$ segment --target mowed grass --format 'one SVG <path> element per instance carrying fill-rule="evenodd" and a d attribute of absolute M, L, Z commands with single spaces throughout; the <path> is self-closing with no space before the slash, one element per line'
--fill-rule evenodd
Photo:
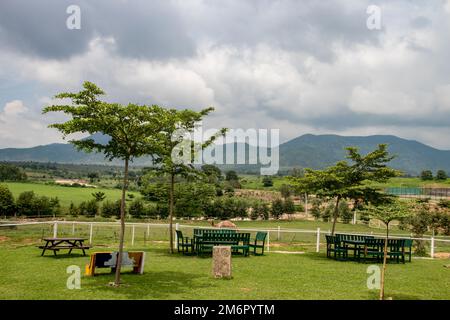
<path fill-rule="evenodd" d="M 117 189 L 95 188 L 84 188 L 68 187 L 53 185 L 48 185 L 36 183 L 18 183 L 13 182 L 9 183 L 2 183 L 8 186 L 16 199 L 20 193 L 27 191 L 34 191 L 38 196 L 57 197 L 60 201 L 61 207 L 69 207 L 71 202 L 77 205 L 82 202 L 94 199 L 91 193 L 98 192 L 104 192 L 106 196 L 105 200 L 114 201 L 120 199 L 121 195 L 121 190 Z M 136 196 L 140 198 L 140 194 L 135 192 L 127 192 Z"/>
<path fill-rule="evenodd" d="M 0 247 L 0 257 L 2 264 L 0 275 L 0 299 L 220 299 L 343 299 L 377 299 L 379 290 L 369 290 L 366 285 L 368 276 L 367 271 L 368 264 L 335 261 L 326 258 L 324 253 L 317 254 L 309 253 L 300 255 L 273 253 L 269 253 L 264 256 L 232 257 L 233 280 L 218 280 L 211 277 L 212 265 L 211 257 L 184 256 L 168 253 L 167 246 L 159 243 L 151 243 L 145 247 L 132 249 L 146 251 L 145 273 L 141 275 L 132 275 L 126 267 L 122 277 L 123 285 L 118 289 L 107 285 L 113 280 L 113 275 L 102 270 L 102 274 L 94 277 L 81 276 L 81 290 L 67 290 L 66 283 L 69 276 L 66 272 L 67 267 L 74 265 L 79 266 L 83 274 L 90 258 L 75 254 L 70 256 L 61 254 L 56 257 L 51 255 L 40 257 L 40 250 L 32 246 Z M 450 268 L 445 268 L 443 260 L 414 260 L 411 264 L 388 264 L 386 283 L 386 296 L 395 299 L 450 299 Z M 108 248 L 96 248 L 102 251 Z"/>
<path fill-rule="evenodd" d="M 84 277 L 85 265 L 89 263 L 89 257 L 74 253 L 70 256 L 61 251 L 55 258 L 51 252 L 42 257 L 37 245 L 41 244 L 41 236 L 48 236 L 52 234 L 51 226 L 20 226 L 16 229 L 0 229 L 0 299 L 253 299 L 378 299 L 378 290 L 368 290 L 366 283 L 369 276 L 367 269 L 370 263 L 344 262 L 326 259 L 323 241 L 320 253 L 315 253 L 315 235 L 297 234 L 294 240 L 291 234 L 279 240 L 272 232 L 271 249 L 265 256 L 232 257 L 233 280 L 218 280 L 211 277 L 212 265 L 211 257 L 186 256 L 168 253 L 168 232 L 166 227 L 152 227 L 146 240 L 142 239 L 145 228 L 136 228 L 135 246 L 131 246 L 130 227 L 127 227 L 125 244 L 126 250 L 142 250 L 146 252 L 145 275 L 133 275 L 126 267 L 123 274 L 123 287 L 113 288 L 107 285 L 114 277 L 105 269 L 100 269 L 101 275 L 94 277 Z M 450 269 L 443 266 L 450 264 L 449 260 L 413 259 L 412 263 L 401 264 L 391 263 L 387 266 L 386 295 L 395 299 L 450 299 Z M 117 227 L 94 227 L 93 248 L 89 252 L 118 250 Z M 69 275 L 66 271 L 71 264 L 81 268 L 81 290 L 70 290 L 65 286 Z M 72 225 L 58 226 L 58 236 L 72 236 Z M 87 237 L 89 226 L 76 226 L 75 236 Z M 252 221 L 253 226 L 263 230 L 265 226 Z M 187 228 L 183 231 L 189 235 L 193 230 Z M 288 251 L 292 253 L 276 253 Z"/>

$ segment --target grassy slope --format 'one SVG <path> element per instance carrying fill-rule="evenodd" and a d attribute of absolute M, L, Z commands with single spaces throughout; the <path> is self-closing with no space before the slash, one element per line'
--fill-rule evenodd
<path fill-rule="evenodd" d="M 19 247 L 15 249 L 4 246 L 0 247 L 0 260 L 4 261 L 0 277 L 0 299 L 377 299 L 378 290 L 368 290 L 366 286 L 368 264 L 360 264 L 353 262 L 339 262 L 327 259 L 323 253 L 319 254 L 292 255 L 271 253 L 261 257 L 233 257 L 233 280 L 216 280 L 211 277 L 211 258 L 200 258 L 193 256 L 169 255 L 166 249 L 156 243 L 141 249 L 147 251 L 144 275 L 123 274 L 124 285 L 118 289 L 107 286 L 108 282 L 113 281 L 113 275 L 107 274 L 94 277 L 81 277 L 81 290 L 67 290 L 66 285 L 67 277 L 66 268 L 70 265 L 80 266 L 82 274 L 90 258 L 75 254 L 71 256 L 61 255 L 55 258 L 50 255 L 42 258 L 38 249 L 30 246 Z M 442 260 L 415 260 L 411 263 L 403 264 L 390 264 L 387 270 L 386 295 L 398 299 L 450 299 L 450 269 L 444 268 Z"/>
<path fill-rule="evenodd" d="M 106 200 L 114 201 L 121 198 L 121 191 L 117 189 L 91 188 L 75 188 L 52 185 L 48 185 L 33 183 L 5 183 L 16 198 L 21 192 L 28 191 L 34 191 L 37 195 L 51 197 L 58 197 L 63 208 L 64 207 L 69 207 L 71 202 L 78 204 L 83 201 L 94 199 L 91 194 L 94 192 L 104 192 L 106 195 Z M 139 197 L 139 193 L 128 192 L 133 194 Z"/>

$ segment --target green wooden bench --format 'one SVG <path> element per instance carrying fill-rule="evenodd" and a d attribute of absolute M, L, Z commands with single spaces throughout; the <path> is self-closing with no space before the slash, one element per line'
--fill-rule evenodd
<path fill-rule="evenodd" d="M 383 259 L 384 255 L 384 251 L 385 239 L 378 239 L 367 238 L 365 241 L 364 250 L 362 250 L 363 258 L 363 262 L 366 262 L 366 259 L 369 257 L 375 258 L 377 261 L 381 261 Z"/>
<path fill-rule="evenodd" d="M 348 249 L 340 238 L 336 236 L 326 235 L 327 249 L 327 257 L 331 257 L 332 253 L 335 260 L 336 259 L 347 260 L 348 256 Z"/>
<path fill-rule="evenodd" d="M 194 251 L 194 242 L 192 238 L 187 237 L 183 236 L 183 234 L 181 231 L 177 230 L 176 229 L 177 241 L 177 246 L 178 252 L 182 252 L 184 254 L 188 254 L 190 250 L 191 253 L 195 252 Z"/>
<path fill-rule="evenodd" d="M 261 249 L 261 255 L 264 255 L 265 241 L 267 234 L 267 232 L 257 232 L 256 236 L 254 240 L 254 243 L 249 244 L 249 248 L 253 248 L 253 253 L 254 255 L 258 255 L 257 252 L 257 248 Z"/>
<path fill-rule="evenodd" d="M 211 252 L 214 246 L 223 245 L 230 246 L 233 252 L 239 252 L 241 249 L 244 256 L 248 256 L 249 251 L 250 233 L 224 232 L 211 232 L 203 231 L 201 236 L 196 236 L 195 245 L 198 254 L 202 254 L 204 253 Z"/>
<path fill-rule="evenodd" d="M 404 247 L 405 239 L 388 239 L 388 249 L 387 256 L 392 259 L 395 259 L 398 264 L 401 258 L 402 263 L 405 263 L 405 258 Z"/>

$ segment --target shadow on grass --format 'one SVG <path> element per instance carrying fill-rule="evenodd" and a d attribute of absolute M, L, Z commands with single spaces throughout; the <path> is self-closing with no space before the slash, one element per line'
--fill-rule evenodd
<path fill-rule="evenodd" d="M 118 294 L 118 298 L 123 298 L 136 300 L 139 299 L 187 299 L 192 298 L 192 291 L 203 288 L 211 288 L 212 284 L 209 280 L 208 283 L 201 283 L 195 280 L 205 277 L 201 275 L 183 272 L 165 271 L 167 272 L 146 272 L 142 275 L 138 275 L 124 272 L 121 277 L 121 287 L 113 287 L 108 285 L 108 281 L 113 281 L 114 275 L 110 273 L 101 274 L 88 279 L 94 282 L 89 285 L 95 286 L 95 290 L 107 292 L 109 297 L 113 294 Z"/>
<path fill-rule="evenodd" d="M 385 300 L 418 300 L 422 299 L 420 297 L 416 295 L 404 294 L 397 294 L 399 293 L 390 294 L 389 292 L 385 292 Z M 368 294 L 368 296 L 370 300 L 379 300 L 379 290 L 373 290 L 375 291 L 370 291 Z"/>

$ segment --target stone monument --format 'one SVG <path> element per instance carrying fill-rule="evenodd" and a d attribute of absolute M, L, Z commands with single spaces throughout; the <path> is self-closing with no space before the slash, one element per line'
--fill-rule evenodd
<path fill-rule="evenodd" d="M 213 276 L 216 278 L 224 278 L 231 279 L 232 276 L 231 271 L 231 246 L 213 246 Z"/>

